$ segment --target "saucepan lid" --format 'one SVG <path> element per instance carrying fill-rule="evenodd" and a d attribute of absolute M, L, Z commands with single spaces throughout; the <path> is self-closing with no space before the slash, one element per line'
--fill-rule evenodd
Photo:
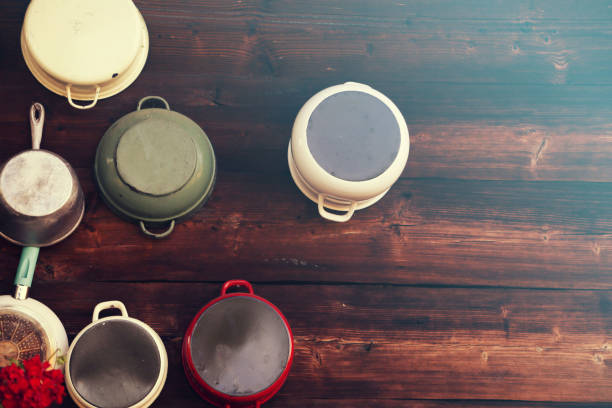
<path fill-rule="evenodd" d="M 205 203 L 212 191 L 216 176 L 216 162 L 212 145 L 204 132 L 195 122 L 183 115 L 172 110 L 163 98 L 156 96 L 144 97 L 138 104 L 137 110 L 122 117 L 109 128 L 98 145 L 95 162 L 96 179 L 103 198 L 112 210 L 128 220 L 138 223 L 145 234 L 158 238 L 168 236 L 176 223 L 190 216 Z M 143 108 L 144 103 L 151 100 L 161 102 L 165 108 Z M 150 232 L 147 225 L 165 228 L 166 232 L 158 234 Z"/>
<path fill-rule="evenodd" d="M 280 311 L 273 304 L 254 294 L 251 286 L 247 281 L 233 280 L 225 283 L 220 296 L 204 307 L 193 320 L 187 332 L 183 345 L 183 364 L 190 383 L 203 398 L 217 406 L 224 407 L 235 405 L 246 406 L 250 404 L 257 406 L 271 398 L 281 387 L 288 375 L 293 359 L 293 337 L 287 321 Z M 227 290 L 234 286 L 245 286 L 249 293 L 235 293 L 227 294 Z"/>
<path fill-rule="evenodd" d="M 80 407 L 113 408 L 146 407 L 152 404 L 163 388 L 167 374 L 167 354 L 162 341 L 154 330 L 139 320 L 129 317 L 123 303 L 119 301 L 100 302 L 95 308 L 92 322 L 76 336 L 70 347 L 66 361 L 66 384 L 71 397 Z M 120 316 L 99 317 L 101 310 L 117 307 L 121 312 Z"/>

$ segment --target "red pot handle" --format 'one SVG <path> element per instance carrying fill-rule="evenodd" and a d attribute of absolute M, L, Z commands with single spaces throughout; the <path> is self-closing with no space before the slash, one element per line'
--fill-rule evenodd
<path fill-rule="evenodd" d="M 247 288 L 250 294 L 254 294 L 254 292 L 252 286 L 248 281 L 244 280 L 230 280 L 225 283 L 222 288 L 221 295 L 224 296 L 229 288 L 236 286 L 242 286 Z"/>
<path fill-rule="evenodd" d="M 261 402 L 257 401 L 256 404 L 255 408 L 260 408 L 261 406 Z M 231 408 L 230 404 L 226 404 L 225 408 Z"/>

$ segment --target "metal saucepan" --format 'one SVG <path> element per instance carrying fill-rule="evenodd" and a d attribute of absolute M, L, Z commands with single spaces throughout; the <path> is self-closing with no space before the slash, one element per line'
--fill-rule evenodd
<path fill-rule="evenodd" d="M 37 355 L 55 365 L 57 357 L 66 353 L 68 345 L 66 333 L 58 317 L 46 306 L 28 296 L 34 273 L 40 247 L 54 244 L 67 237 L 79 224 L 84 212 L 84 197 L 74 171 L 66 161 L 54 153 L 39 149 L 44 121 L 44 107 L 36 102 L 29 111 L 32 130 L 32 149 L 16 154 L 0 168 L 0 235 L 13 243 L 24 246 L 20 259 L 15 279 L 16 290 L 14 296 L 6 295 L 0 297 L 0 366 L 8 365 L 11 360 L 23 360 Z"/>
<path fill-rule="evenodd" d="M 143 322 L 128 316 L 124 303 L 115 300 L 100 303 L 94 309 L 92 322 L 76 336 L 69 349 L 66 362 L 66 386 L 71 397 L 78 406 L 84 408 L 144 408 L 150 406 L 160 394 L 166 379 L 168 367 L 167 353 L 160 337 L 153 329 Z M 122 315 L 100 318 L 100 312 L 112 308 L 119 309 Z"/>
<path fill-rule="evenodd" d="M 203 399 L 219 408 L 244 407 L 259 407 L 279 391 L 288 376 L 294 354 L 292 333 L 287 321 L 279 309 L 265 299 L 255 295 L 249 282 L 241 280 L 230 280 L 224 284 L 220 296 L 207 304 L 192 321 L 185 336 L 182 349 L 183 366 L 190 384 Z M 227 294 L 227 290 L 235 286 L 242 286 L 248 288 L 248 293 L 235 293 Z"/>

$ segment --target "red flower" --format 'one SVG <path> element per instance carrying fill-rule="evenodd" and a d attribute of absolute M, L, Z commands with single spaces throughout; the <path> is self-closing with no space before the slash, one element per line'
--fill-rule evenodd
<path fill-rule="evenodd" d="M 36 356 L 28 360 L 24 360 L 20 365 L 14 364 L 4 367 L 0 371 L 0 400 L 4 408 L 46 408 L 54 403 L 61 404 L 65 393 L 65 389 L 63 385 L 64 378 L 61 370 L 49 370 L 50 365 L 47 361 L 41 362 L 40 357 Z"/>

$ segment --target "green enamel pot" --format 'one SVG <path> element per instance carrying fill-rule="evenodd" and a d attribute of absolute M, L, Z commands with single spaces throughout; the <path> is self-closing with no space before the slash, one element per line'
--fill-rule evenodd
<path fill-rule="evenodd" d="M 94 167 L 96 180 L 103 199 L 116 214 L 125 219 L 137 223 L 144 234 L 156 238 L 166 237 L 173 231 L 175 224 L 189 217 L 205 203 L 213 189 L 216 176 L 216 161 L 212 145 L 203 130 L 191 119 L 170 109 L 169 105 L 162 97 L 149 96 L 140 100 L 135 111 L 123 116 L 108 129 L 98 145 Z M 153 100 L 161 102 L 165 108 L 143 108 L 144 103 Z M 163 232 L 151 232 L 154 228 Z"/>

